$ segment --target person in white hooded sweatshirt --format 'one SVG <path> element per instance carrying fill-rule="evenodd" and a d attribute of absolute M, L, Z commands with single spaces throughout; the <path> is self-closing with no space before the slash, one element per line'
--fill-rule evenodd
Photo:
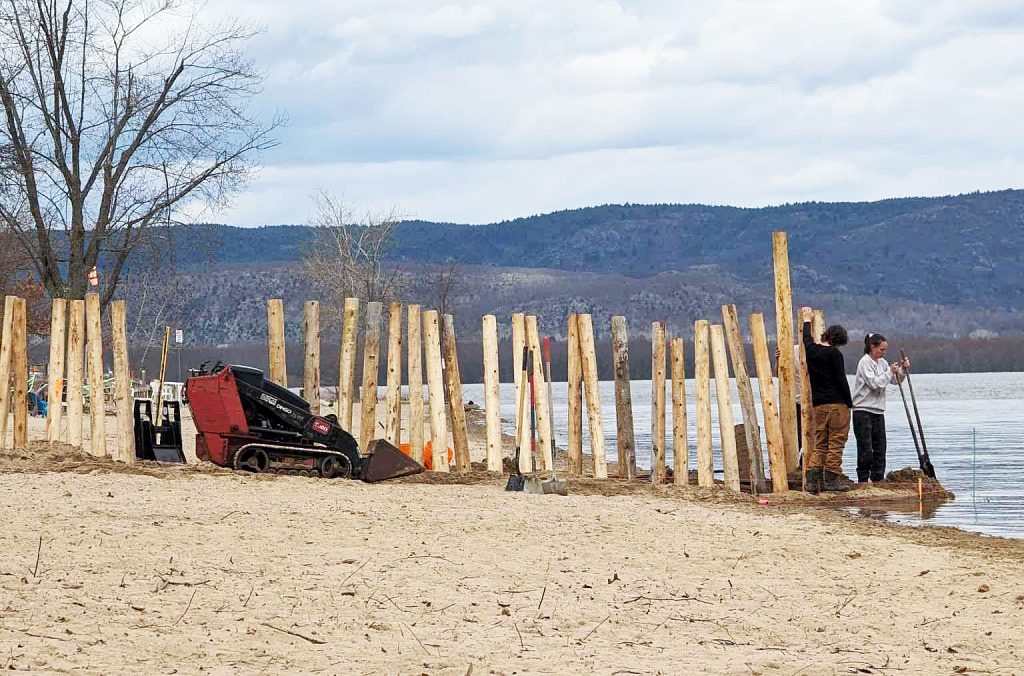
<path fill-rule="evenodd" d="M 876 483 L 884 480 L 886 461 L 886 439 L 884 414 L 886 402 L 886 387 L 900 380 L 901 363 L 888 364 L 884 358 L 888 348 L 886 338 L 880 334 L 874 333 L 865 335 L 865 353 L 859 362 L 852 392 L 853 411 L 852 416 L 852 425 L 857 444 L 857 468 L 858 482 L 865 483 L 869 480 Z M 904 359 L 904 366 L 909 366 L 909 359 Z"/>

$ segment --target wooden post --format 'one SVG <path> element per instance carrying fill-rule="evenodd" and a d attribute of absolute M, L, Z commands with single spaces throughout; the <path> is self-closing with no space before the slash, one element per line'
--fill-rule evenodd
<path fill-rule="evenodd" d="M 699 486 L 710 487 L 714 486 L 712 438 L 711 429 L 712 424 L 710 390 L 709 333 L 709 323 L 705 320 L 695 321 L 694 341 L 695 381 L 696 393 L 697 469 Z"/>
<path fill-rule="evenodd" d="M 651 330 L 652 350 L 652 461 L 651 483 L 656 484 L 664 483 L 666 471 L 665 461 L 666 453 L 665 447 L 666 441 L 666 327 L 664 322 L 652 322 Z"/>
<path fill-rule="evenodd" d="M 763 316 L 761 313 L 752 313 L 749 319 L 750 329 L 753 346 L 755 366 L 762 407 L 772 482 L 772 492 L 777 493 L 788 492 L 788 482 L 785 449 L 777 406 L 768 345 Z"/>
<path fill-rule="evenodd" d="M 61 404 L 64 385 L 64 365 L 66 350 L 67 300 L 62 298 L 53 298 L 51 304 L 50 346 L 48 366 L 47 395 L 46 438 L 51 443 L 59 440 L 63 409 Z"/>
<path fill-rule="evenodd" d="M 800 465 L 802 489 L 806 490 L 807 461 L 813 452 L 816 440 L 813 428 L 813 400 L 808 371 L 806 350 L 803 340 L 803 322 L 801 318 L 799 325 L 800 330 L 799 351 L 801 388 L 800 414 L 801 420 L 801 437 L 802 453 L 804 460 Z M 811 334 L 815 343 L 819 342 L 821 332 L 815 333 L 813 317 L 811 327 Z"/>
<path fill-rule="evenodd" d="M 687 438 L 687 419 L 685 385 L 685 366 L 684 343 L 683 338 L 673 338 L 670 343 L 670 349 L 673 419 L 673 444 L 674 460 L 673 465 L 674 483 L 678 485 L 685 485 L 689 483 L 688 447 Z"/>
<path fill-rule="evenodd" d="M 579 314 L 578 318 L 584 380 L 591 446 L 594 464 L 594 477 L 600 479 L 607 479 L 607 468 L 605 452 L 605 443 L 603 431 L 603 422 L 601 413 L 597 364 L 592 318 L 590 314 Z"/>
<path fill-rule="evenodd" d="M 550 409 L 545 385 L 543 361 L 537 320 L 537 316 L 529 315 L 526 319 L 526 337 L 529 348 L 533 354 L 532 364 L 533 368 L 532 375 L 535 385 L 535 392 L 538 460 L 542 469 L 548 471 L 553 469 L 552 439 L 550 437 Z"/>
<path fill-rule="evenodd" d="M 382 303 L 374 301 L 367 304 L 366 323 L 364 336 L 362 386 L 360 395 L 361 411 L 361 419 L 359 443 L 365 449 L 371 440 L 375 438 L 377 419 L 376 407 L 377 401 L 380 336 L 383 310 Z"/>
<path fill-rule="evenodd" d="M 286 344 L 283 299 L 268 299 L 267 304 L 268 330 L 268 351 L 269 379 L 274 382 L 284 387 L 288 386 L 287 380 L 286 357 Z"/>
<path fill-rule="evenodd" d="M 582 427 L 583 423 L 582 402 L 583 374 L 578 315 L 570 314 L 568 321 L 567 343 L 568 357 L 567 364 L 568 400 L 568 440 L 567 457 L 568 473 L 575 475 L 582 474 Z"/>
<path fill-rule="evenodd" d="M 111 338 L 114 370 L 117 440 L 117 454 L 114 458 L 129 465 L 135 464 L 133 408 L 133 398 L 130 382 L 130 368 L 126 326 L 126 315 L 125 300 L 115 300 L 110 303 Z"/>
<path fill-rule="evenodd" d="M 820 343 L 822 334 L 824 333 L 826 327 L 824 310 L 818 309 L 814 309 L 812 316 L 812 335 L 816 343 Z M 799 338 L 802 343 L 802 335 Z"/>
<path fill-rule="evenodd" d="M 105 427 L 105 410 L 103 372 L 103 353 L 100 298 L 97 293 L 86 293 L 86 306 L 88 373 L 90 420 L 90 452 L 93 456 L 105 457 L 107 453 Z"/>
<path fill-rule="evenodd" d="M 320 303 L 316 301 L 308 301 L 304 304 L 303 313 L 303 346 L 304 350 L 303 389 L 304 398 L 310 403 L 310 410 L 313 415 L 320 416 L 321 409 L 320 387 L 321 383 L 320 362 L 321 335 L 320 326 Z"/>
<path fill-rule="evenodd" d="M 154 415 L 153 424 L 158 425 L 162 423 L 162 415 L 163 389 L 165 381 L 167 360 L 169 348 L 171 326 L 165 324 L 163 335 L 160 366 L 158 382 L 158 387 Z"/>
<path fill-rule="evenodd" d="M 515 429 L 519 431 L 519 438 L 516 443 L 521 450 L 520 457 L 520 472 L 533 472 L 532 460 L 528 451 L 530 444 L 530 428 L 528 416 L 524 420 L 520 420 L 524 415 L 523 411 L 519 410 L 518 403 L 520 399 L 521 388 L 529 386 L 522 378 L 523 368 L 523 350 L 526 345 L 526 326 L 524 313 L 512 313 L 512 334 L 513 354 L 514 400 L 517 404 L 514 416 Z"/>
<path fill-rule="evenodd" d="M 458 360 L 456 338 L 454 326 L 454 317 L 450 314 L 445 314 L 443 318 L 443 348 L 448 400 L 454 450 L 454 458 L 457 472 L 465 472 L 471 470 L 471 464 L 463 399 L 461 377 Z"/>
<path fill-rule="evenodd" d="M 410 457 L 419 463 L 423 463 L 424 432 L 423 415 L 424 410 L 423 403 L 422 352 L 421 341 L 421 325 L 420 305 L 408 305 L 408 325 L 407 329 L 408 343 L 408 376 L 410 420 L 409 427 L 410 449 Z"/>
<path fill-rule="evenodd" d="M 795 365 L 792 348 L 794 344 L 792 299 L 787 236 L 784 231 L 775 231 L 773 235 L 773 250 L 776 316 L 776 333 L 779 350 L 778 368 L 779 380 L 779 412 L 786 452 L 788 471 L 794 471 L 798 465 L 798 449 L 796 417 Z"/>
<path fill-rule="evenodd" d="M 726 352 L 723 327 L 719 325 L 711 325 L 711 343 L 716 392 L 725 484 L 728 489 L 740 492 L 740 482 L 733 416 L 730 390 L 728 360 Z"/>
<path fill-rule="evenodd" d="M 84 360 L 86 326 L 85 319 L 85 300 L 71 300 L 68 336 L 67 379 L 66 399 L 67 407 L 68 444 L 77 448 L 82 448 L 83 424 L 83 394 Z"/>
<path fill-rule="evenodd" d="M 500 406 L 500 388 L 497 320 L 495 315 L 489 314 L 482 317 L 483 370 L 486 424 L 486 454 L 488 472 L 502 472 L 502 448 Z"/>
<path fill-rule="evenodd" d="M 611 336 L 613 357 L 614 390 L 615 398 L 617 441 L 618 475 L 631 479 L 636 478 L 636 461 L 634 425 L 631 398 L 628 345 L 627 321 L 625 316 L 612 316 L 611 321 Z"/>
<path fill-rule="evenodd" d="M 13 328 L 18 297 L 11 295 L 6 295 L 4 301 L 4 309 L 2 333 L 0 333 L 0 372 L 0 448 L 6 448 L 6 433 L 9 422 L 9 414 L 11 406 L 11 391 L 12 357 L 14 346 Z"/>
<path fill-rule="evenodd" d="M 754 494 L 762 492 L 765 488 L 765 476 L 760 441 L 760 432 L 752 387 L 747 366 L 745 348 L 735 304 L 722 305 L 723 322 L 739 396 L 749 461 L 749 466 L 740 468 L 741 472 L 747 474 Z"/>
<path fill-rule="evenodd" d="M 12 335 L 13 339 L 13 349 L 11 355 L 11 367 L 13 374 L 13 407 L 14 413 L 13 436 L 13 448 L 24 448 L 28 442 L 27 426 L 28 422 L 28 360 L 27 337 L 27 304 L 25 298 L 18 298 L 14 306 L 14 314 Z"/>
<path fill-rule="evenodd" d="M 385 439 L 396 446 L 401 444 L 401 386 L 402 364 L 402 305 L 398 302 L 393 302 L 389 305 L 388 346 L 386 380 L 386 404 Z"/>
<path fill-rule="evenodd" d="M 344 302 L 343 319 L 340 346 L 337 414 L 340 426 L 346 430 L 352 430 L 352 408 L 355 397 L 356 385 L 355 377 L 356 371 L 358 322 L 360 300 L 356 298 L 346 298 Z"/>
<path fill-rule="evenodd" d="M 449 472 L 449 464 L 447 452 L 448 444 L 448 436 L 445 407 L 445 395 L 442 362 L 440 347 L 440 330 L 438 312 L 434 310 L 423 312 L 423 336 L 426 364 L 431 430 L 432 471 Z"/>

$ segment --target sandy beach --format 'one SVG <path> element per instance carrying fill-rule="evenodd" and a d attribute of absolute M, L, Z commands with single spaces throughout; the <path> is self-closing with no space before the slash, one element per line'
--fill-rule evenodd
<path fill-rule="evenodd" d="M 618 482 L 570 481 L 569 497 L 505 494 L 501 477 L 480 472 L 463 477 L 427 475 L 385 484 L 244 475 L 203 465 L 122 467 L 104 459 L 90 459 L 65 446 L 33 442 L 29 449 L 0 454 L 0 609 L 0 666 L 14 670 L 93 673 L 500 673 L 1022 673 L 1019 629 L 1024 617 L 1024 543 L 977 536 L 950 529 L 899 527 L 775 500 L 766 506 L 719 489 L 635 486 Z M 479 434 L 473 434 L 475 460 L 481 455 Z M 39 438 L 41 421 L 33 419 L 33 438 Z"/>

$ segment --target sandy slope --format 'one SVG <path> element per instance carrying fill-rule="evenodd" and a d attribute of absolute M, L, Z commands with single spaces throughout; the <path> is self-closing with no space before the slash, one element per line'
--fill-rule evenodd
<path fill-rule="evenodd" d="M 1024 620 L 1024 545 L 942 529 L 908 529 L 783 506 L 734 502 L 721 491 L 647 489 L 615 495 L 532 496 L 504 493 L 497 478 L 467 485 L 410 483 L 378 485 L 288 477 L 253 477 L 223 471 L 142 466 L 132 472 L 40 444 L 0 459 L 0 667 L 99 673 L 294 672 L 353 673 L 786 673 L 885 673 L 1024 672 L 1019 628 Z M 60 454 L 63 472 L 40 472 Z"/>

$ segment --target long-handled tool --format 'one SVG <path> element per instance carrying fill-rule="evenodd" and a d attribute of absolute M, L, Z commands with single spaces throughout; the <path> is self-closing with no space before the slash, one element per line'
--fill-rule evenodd
<path fill-rule="evenodd" d="M 555 441 L 554 411 L 552 388 L 551 348 L 551 341 L 550 337 L 545 337 L 543 342 L 544 362 L 544 367 L 546 383 L 546 387 L 549 415 L 551 448 L 554 453 Z"/>
<path fill-rule="evenodd" d="M 514 473 L 509 476 L 505 491 L 522 491 L 526 480 L 521 471 L 520 466 L 522 427 L 525 421 L 525 414 L 524 409 L 526 398 L 526 380 L 529 367 L 529 349 L 524 345 L 522 364 L 522 381 L 523 385 L 520 389 L 520 393 L 515 415 L 516 423 L 516 446 L 514 460 Z"/>
<path fill-rule="evenodd" d="M 900 350 L 901 360 L 906 377 L 918 430 L 918 434 L 921 446 L 919 457 L 922 471 L 930 478 L 935 478 L 935 472 L 929 457 L 922 423 L 914 392 L 907 359 L 903 350 Z"/>
<path fill-rule="evenodd" d="M 531 366 L 529 370 L 530 410 L 530 431 L 531 463 L 532 472 L 538 471 L 537 446 L 537 416 L 536 393 L 536 384 L 532 364 L 534 357 L 531 349 L 529 355 L 529 359 Z"/>

